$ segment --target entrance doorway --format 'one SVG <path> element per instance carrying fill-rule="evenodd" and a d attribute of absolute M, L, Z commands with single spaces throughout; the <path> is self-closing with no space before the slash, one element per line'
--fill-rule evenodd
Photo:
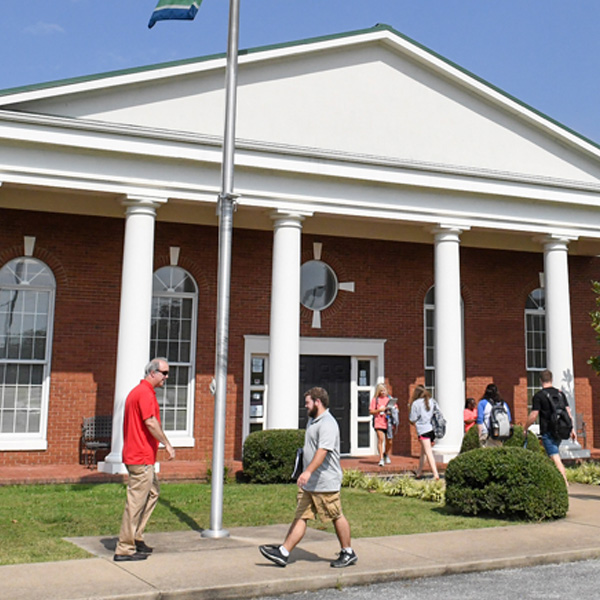
<path fill-rule="evenodd" d="M 351 450 L 351 436 L 350 432 L 351 418 L 351 396 L 350 392 L 351 374 L 351 356 L 316 356 L 300 355 L 299 388 L 299 429 L 305 428 L 308 419 L 304 405 L 304 392 L 313 387 L 317 386 L 326 389 L 329 394 L 330 402 L 329 410 L 338 423 L 340 430 L 340 453 L 349 454 Z"/>

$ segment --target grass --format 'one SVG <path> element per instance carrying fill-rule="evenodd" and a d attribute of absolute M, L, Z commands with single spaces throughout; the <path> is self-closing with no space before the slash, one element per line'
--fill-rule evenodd
<path fill-rule="evenodd" d="M 125 486 L 121 484 L 36 485 L 0 487 L 0 564 L 39 562 L 83 558 L 90 555 L 61 538 L 84 536 L 117 536 L 125 499 Z M 507 521 L 454 515 L 442 506 L 412 498 L 392 497 L 366 490 L 342 488 L 342 501 L 345 513 L 351 524 L 353 537 L 371 537 L 507 525 Z M 289 523 L 294 515 L 296 485 L 266 485 L 228 484 L 224 490 L 223 523 L 226 528 Z M 159 503 L 152 516 L 147 531 L 161 532 L 193 529 L 197 530 L 208 527 L 210 515 L 210 484 L 162 483 Z M 311 524 L 318 528 L 333 532 L 332 525 Z"/>

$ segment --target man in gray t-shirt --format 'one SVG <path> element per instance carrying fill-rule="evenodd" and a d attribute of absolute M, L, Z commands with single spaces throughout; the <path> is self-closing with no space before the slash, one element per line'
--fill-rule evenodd
<path fill-rule="evenodd" d="M 305 405 L 309 416 L 303 450 L 303 471 L 297 481 L 298 489 L 296 513 L 283 545 L 263 545 L 259 547 L 261 554 L 279 566 L 286 567 L 291 550 L 301 541 L 306 531 L 307 520 L 319 517 L 323 522 L 332 520 L 341 548 L 338 558 L 329 563 L 333 568 L 342 568 L 356 563 L 358 559 L 351 547 L 350 525 L 341 510 L 340 492 L 342 477 L 342 470 L 340 464 L 340 434 L 337 422 L 328 410 L 329 398 L 327 391 L 316 386 L 304 393 Z"/>

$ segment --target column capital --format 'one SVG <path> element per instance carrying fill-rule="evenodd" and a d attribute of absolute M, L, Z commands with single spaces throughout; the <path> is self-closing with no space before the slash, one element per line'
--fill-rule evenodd
<path fill-rule="evenodd" d="M 314 213 L 307 211 L 301 211 L 282 209 L 276 209 L 269 212 L 269 217 L 275 222 L 275 226 L 281 225 L 296 226 L 300 226 L 305 219 L 305 218 L 313 216 Z"/>
<path fill-rule="evenodd" d="M 464 225 L 440 223 L 430 230 L 434 235 L 436 241 L 455 241 L 460 242 L 460 235 L 464 232 L 470 230 L 470 226 Z"/>
<path fill-rule="evenodd" d="M 568 246 L 570 242 L 576 241 L 579 238 L 576 236 L 572 236 L 560 234 L 547 234 L 549 235 L 542 236 L 535 238 L 537 242 L 543 245 L 546 250 L 555 249 L 561 249 L 568 250 Z"/>
<path fill-rule="evenodd" d="M 121 204 L 126 207 L 126 215 L 135 214 L 148 214 L 154 216 L 156 215 L 156 210 L 162 205 L 168 203 L 168 198 L 152 196 L 134 195 L 127 195 L 121 199 Z"/>

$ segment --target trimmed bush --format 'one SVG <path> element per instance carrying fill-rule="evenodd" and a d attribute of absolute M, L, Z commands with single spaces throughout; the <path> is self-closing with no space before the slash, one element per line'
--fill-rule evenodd
<path fill-rule="evenodd" d="M 475 424 L 464 435 L 460 451 L 460 455 L 461 454 L 480 447 L 480 443 L 479 439 L 478 428 L 476 424 Z"/>
<path fill-rule="evenodd" d="M 464 435 L 460 451 L 461 454 L 480 447 L 479 436 L 476 424 Z M 503 442 L 503 447 L 523 447 L 524 441 L 522 425 L 514 425 L 512 436 Z M 537 436 L 528 430 L 527 445 L 527 449 L 542 454 L 546 454 Z"/>
<path fill-rule="evenodd" d="M 458 456 L 449 463 L 445 474 L 446 484 L 446 505 L 461 514 L 473 515 L 479 514 L 523 520 L 538 521 L 565 517 L 568 509 L 568 498 L 567 489 L 563 478 L 551 460 L 544 455 L 521 448 L 502 447 L 475 449 Z"/>
<path fill-rule="evenodd" d="M 523 447 L 524 443 L 523 429 L 523 425 L 515 425 L 513 431 L 513 435 L 503 443 L 503 447 Z M 545 451 L 538 438 L 532 431 L 528 431 L 527 440 L 527 445 L 526 449 L 545 456 Z"/>
<path fill-rule="evenodd" d="M 293 468 L 297 449 L 304 444 L 304 430 L 268 430 L 251 433 L 244 442 L 243 455 L 243 468 L 244 476 L 252 483 L 289 483 Z"/>

